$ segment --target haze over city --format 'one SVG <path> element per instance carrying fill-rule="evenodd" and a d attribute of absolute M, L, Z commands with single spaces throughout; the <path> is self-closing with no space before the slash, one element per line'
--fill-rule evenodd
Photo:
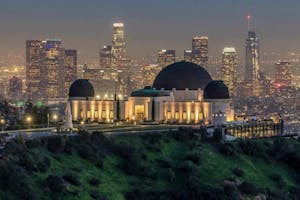
<path fill-rule="evenodd" d="M 163 0 L 144 1 L 132 0 L 128 1 L 118 0 L 106 0 L 102 1 L 90 0 L 83 3 L 79 0 L 52 1 L 18 0 L 2 0 L 0 10 L 1 16 L 0 20 L 1 32 L 0 43 L 0 55 L 12 54 L 25 55 L 25 40 L 40 38 L 61 38 L 66 46 L 77 49 L 79 53 L 78 60 L 82 62 L 89 58 L 97 58 L 99 49 L 109 41 L 111 41 L 112 27 L 113 22 L 120 21 L 125 23 L 125 31 L 128 54 L 132 57 L 139 58 L 146 56 L 155 55 L 158 49 L 167 48 L 177 50 L 178 56 L 182 56 L 183 50 L 190 47 L 191 37 L 195 35 L 209 35 L 210 55 L 216 56 L 220 54 L 224 46 L 235 46 L 240 55 L 244 57 L 244 41 L 247 36 L 247 24 L 245 16 L 251 13 L 251 28 L 257 32 L 261 41 L 261 52 L 268 52 L 272 51 L 281 53 L 292 52 L 299 52 L 300 28 L 296 25 L 300 16 L 298 9 L 300 5 L 300 1 L 294 0 L 248 0 L 244 1 L 234 0 L 218 0 L 210 1 L 190 0 L 186 1 L 172 0 Z"/>

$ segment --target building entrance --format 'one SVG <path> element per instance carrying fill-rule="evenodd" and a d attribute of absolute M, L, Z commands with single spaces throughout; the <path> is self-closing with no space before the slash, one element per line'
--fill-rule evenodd
<path fill-rule="evenodd" d="M 145 113 L 144 109 L 145 111 L 144 105 L 135 105 L 135 112 L 136 120 L 141 121 L 143 121 L 145 117 Z"/>

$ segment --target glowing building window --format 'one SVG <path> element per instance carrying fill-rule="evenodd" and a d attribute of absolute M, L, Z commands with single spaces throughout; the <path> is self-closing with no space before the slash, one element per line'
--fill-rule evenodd
<path fill-rule="evenodd" d="M 195 120 L 195 113 L 193 112 L 191 112 L 191 120 Z"/>
<path fill-rule="evenodd" d="M 198 114 L 198 120 L 203 120 L 203 115 L 200 111 Z"/>
<path fill-rule="evenodd" d="M 169 110 L 167 113 L 167 119 L 170 120 L 172 118 L 171 113 Z"/>
<path fill-rule="evenodd" d="M 102 119 L 106 119 L 106 111 L 104 109 L 102 112 Z"/>
<path fill-rule="evenodd" d="M 97 118 L 100 117 L 98 115 L 98 111 L 95 111 L 94 115 L 96 119 Z"/>
<path fill-rule="evenodd" d="M 109 115 L 110 119 L 113 119 L 114 117 L 114 112 L 112 111 L 111 110 Z"/>
<path fill-rule="evenodd" d="M 89 111 L 87 111 L 87 118 L 91 118 L 91 112 Z"/>
<path fill-rule="evenodd" d="M 80 113 L 80 117 L 83 118 L 84 118 L 84 112 L 82 110 Z"/>
<path fill-rule="evenodd" d="M 183 120 L 187 120 L 187 113 L 185 112 L 183 112 Z"/>
<path fill-rule="evenodd" d="M 179 112 L 177 112 L 179 111 L 175 112 L 175 119 L 178 120 L 179 120 Z"/>

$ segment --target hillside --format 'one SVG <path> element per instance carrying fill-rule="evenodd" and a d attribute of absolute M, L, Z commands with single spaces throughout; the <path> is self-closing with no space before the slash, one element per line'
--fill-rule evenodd
<path fill-rule="evenodd" d="M 251 199 L 259 195 L 273 199 L 299 199 L 300 181 L 299 169 L 300 165 L 300 142 L 294 139 L 271 139 L 222 143 L 200 140 L 202 134 L 189 131 L 181 131 L 169 133 L 159 134 L 116 136 L 107 138 L 100 133 L 89 135 L 85 133 L 72 137 L 52 137 L 29 141 L 25 141 L 20 138 L 9 144 L 2 152 L 3 157 L 0 163 L 0 199 L 106 199 L 110 200 L 137 199 L 234 199 L 247 198 Z"/>

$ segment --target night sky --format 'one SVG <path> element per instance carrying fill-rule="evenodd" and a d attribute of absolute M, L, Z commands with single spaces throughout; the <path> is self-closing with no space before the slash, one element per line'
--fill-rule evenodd
<path fill-rule="evenodd" d="M 290 51 L 300 51 L 300 11 L 300 0 L 150 0 L 145 1 L 141 0 L 0 0 L 0 54 L 25 54 L 25 39 L 62 38 L 65 48 L 76 48 L 80 53 L 80 60 L 97 56 L 99 47 L 110 43 L 112 35 L 112 22 L 121 21 L 126 24 L 126 40 L 128 48 L 128 54 L 133 57 L 149 56 L 162 48 L 169 48 L 178 50 L 178 55 L 182 55 L 183 49 L 191 48 L 191 36 L 196 35 L 209 35 L 210 55 L 217 55 L 221 53 L 224 46 L 235 46 L 240 54 L 244 54 L 244 43 L 247 33 L 247 26 L 245 15 L 252 14 L 252 27 L 257 33 L 261 41 L 261 51 L 275 51 L 283 53 Z"/>

